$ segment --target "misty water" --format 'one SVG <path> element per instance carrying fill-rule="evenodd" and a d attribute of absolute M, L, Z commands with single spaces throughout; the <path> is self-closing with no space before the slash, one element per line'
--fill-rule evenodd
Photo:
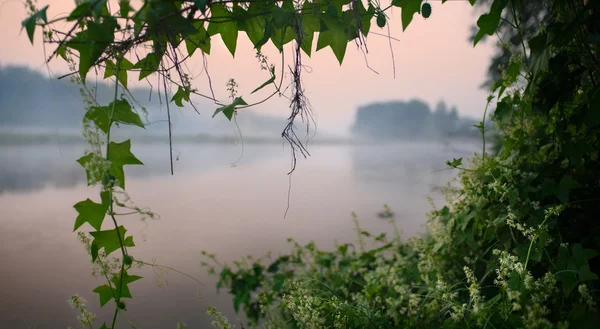
<path fill-rule="evenodd" d="M 206 305 L 214 305 L 238 325 L 231 298 L 224 290 L 217 294 L 215 286 L 216 278 L 208 275 L 200 266 L 202 250 L 216 253 L 220 260 L 230 261 L 249 254 L 259 257 L 268 251 L 285 252 L 290 248 L 285 238 L 291 237 L 304 244 L 314 239 L 321 248 L 332 248 L 335 242 L 352 242 L 356 237 L 350 212 L 355 211 L 363 228 L 375 232 L 391 231 L 391 226 L 377 215 L 386 203 L 392 208 L 405 238 L 422 233 L 427 211 L 431 210 L 430 196 L 437 206 L 444 204 L 439 189 L 451 179 L 455 172 L 444 171 L 445 161 L 457 157 L 466 157 L 480 150 L 481 144 L 475 141 L 467 143 L 408 142 L 374 145 L 308 145 L 312 155 L 307 159 L 299 158 L 297 169 L 291 177 L 286 175 L 290 168 L 290 149 L 284 144 L 244 144 L 242 159 L 232 165 L 242 154 L 242 145 L 220 144 L 175 144 L 174 176 L 170 175 L 167 143 L 133 144 L 132 150 L 146 166 L 126 166 L 127 188 L 131 199 L 142 208 L 147 206 L 160 215 L 160 219 L 141 221 L 136 215 L 120 218 L 137 244 L 130 252 L 136 258 L 173 267 L 200 279 L 204 287 L 172 271 L 166 277 L 167 285 L 157 286 L 157 275 L 150 267 L 134 271 L 145 278 L 129 285 L 134 299 L 129 301 L 125 320 L 119 320 L 119 328 L 125 328 L 128 319 L 141 328 L 174 328 L 177 321 L 184 321 L 192 328 L 209 328 L 210 319 L 205 314 Z M 86 198 L 98 199 L 96 188 L 86 186 L 84 170 L 74 161 L 83 153 L 83 146 L 57 143 L 42 145 L 0 146 L 0 232 L 2 268 L 0 272 L 0 323 L 2 328 L 56 328 L 77 327 L 76 314 L 66 303 L 72 293 L 82 295 L 100 319 L 112 318 L 111 307 L 99 308 L 98 296 L 91 291 L 103 281 L 92 277 L 90 259 L 72 231 L 76 213 L 72 205 Z"/>

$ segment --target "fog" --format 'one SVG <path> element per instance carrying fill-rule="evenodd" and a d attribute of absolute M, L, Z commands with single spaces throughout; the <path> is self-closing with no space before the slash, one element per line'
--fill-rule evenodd
<path fill-rule="evenodd" d="M 147 111 L 147 130 L 121 125 L 113 136 L 117 141 L 132 136 L 132 152 L 146 165 L 125 167 L 128 195 L 141 207 L 149 207 L 161 216 L 159 220 L 143 220 L 127 217 L 127 227 L 137 243 L 130 251 L 136 258 L 168 265 L 198 277 L 205 286 L 200 289 L 202 300 L 197 297 L 198 285 L 174 272 L 167 275 L 169 286 L 158 288 L 155 282 L 156 274 L 149 268 L 138 270 L 146 279 L 129 286 L 134 297 L 126 314 L 141 327 L 173 327 L 177 321 L 185 321 L 189 326 L 207 327 L 209 322 L 203 311 L 206 305 L 215 305 L 232 319 L 241 319 L 233 311 L 231 299 L 225 292 L 216 293 L 215 280 L 200 269 L 201 251 L 215 252 L 223 261 L 230 261 L 248 254 L 259 256 L 269 251 L 276 253 L 288 251 L 286 238 L 291 237 L 305 243 L 311 240 L 324 247 L 333 247 L 334 242 L 352 242 L 355 237 L 351 214 L 356 211 L 362 227 L 375 233 L 391 231 L 390 224 L 376 216 L 386 203 L 393 209 L 404 237 L 422 234 L 431 202 L 439 206 L 444 202 L 439 189 L 452 180 L 455 172 L 445 169 L 446 160 L 468 156 L 481 150 L 480 137 L 472 124 L 477 119 L 460 117 L 452 106 L 440 103 L 434 110 L 418 100 L 401 100 L 361 105 L 347 111 L 354 124 L 341 132 L 332 133 L 325 127 L 313 126 L 306 146 L 310 153 L 307 158 L 299 157 L 296 170 L 289 176 L 292 155 L 290 146 L 281 139 L 281 132 L 286 123 L 285 117 L 272 117 L 241 110 L 235 123 L 220 115 L 212 118 L 215 104 L 199 103 L 200 115 L 190 108 L 181 109 L 172 105 L 174 176 L 170 172 L 169 145 L 165 103 L 147 89 L 136 89 L 132 92 Z M 0 205 L 2 209 L 0 237 L 4 244 L 0 257 L 6 265 L 0 285 L 6 296 L 0 302 L 0 322 L 9 327 L 63 328 L 75 324 L 75 314 L 66 302 L 71 294 L 77 293 L 87 299 L 91 310 L 102 316 L 107 310 L 99 308 L 97 296 L 90 291 L 100 282 L 89 275 L 91 269 L 88 257 L 72 231 L 76 214 L 72 205 L 88 197 L 97 200 L 97 189 L 86 185 L 85 171 L 76 161 L 86 150 L 81 133 L 81 119 L 85 111 L 76 86 L 64 81 L 51 81 L 23 68 L 3 67 L 0 71 Z M 98 96 L 109 87 L 97 87 Z M 297 130 L 300 134 L 307 128 L 298 124 Z"/>

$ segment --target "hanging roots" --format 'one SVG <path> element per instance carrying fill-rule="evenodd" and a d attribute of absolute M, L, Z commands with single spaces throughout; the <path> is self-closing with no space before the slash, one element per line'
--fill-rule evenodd
<path fill-rule="evenodd" d="M 302 29 L 300 24 L 296 22 L 295 29 L 297 36 L 294 51 L 294 55 L 293 68 L 290 68 L 292 79 L 292 95 L 290 102 L 291 113 L 288 119 L 288 123 L 282 133 L 282 137 L 290 144 L 292 151 L 292 162 L 290 174 L 296 169 L 297 151 L 305 158 L 310 155 L 307 149 L 296 133 L 294 123 L 295 119 L 299 115 L 301 119 L 302 123 L 306 125 L 306 135 L 308 139 L 310 129 L 310 125 L 315 122 L 314 120 L 312 108 L 306 96 L 305 96 L 301 78 L 301 72 L 303 68 L 301 55 L 302 33 Z"/>

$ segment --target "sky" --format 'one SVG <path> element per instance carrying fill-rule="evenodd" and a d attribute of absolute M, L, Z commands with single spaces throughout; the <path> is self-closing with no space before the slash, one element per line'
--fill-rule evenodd
<path fill-rule="evenodd" d="M 430 18 L 426 19 L 417 14 L 408 28 L 403 33 L 400 18 L 400 9 L 396 8 L 387 12 L 390 17 L 387 27 L 380 29 L 373 21 L 371 31 L 387 35 L 388 25 L 392 36 L 396 39 L 391 41 L 385 36 L 370 34 L 367 41 L 369 53 L 366 60 L 361 50 L 357 49 L 353 42 L 349 43 L 344 61 L 341 67 L 329 47 L 314 53 L 317 38 L 315 37 L 312 58 L 304 56 L 303 61 L 307 68 L 303 73 L 305 92 L 313 107 L 319 128 L 335 133 L 345 131 L 353 122 L 356 109 L 362 105 L 377 101 L 421 99 L 433 107 L 442 99 L 450 106 L 456 106 L 460 114 L 474 118 L 482 118 L 487 95 L 480 87 L 484 80 L 493 50 L 493 40 L 481 43 L 474 47 L 468 39 L 471 27 L 477 21 L 476 11 L 467 0 L 450 0 L 442 5 L 440 1 L 430 1 L 433 10 Z M 211 51 L 208 61 L 208 68 L 217 99 L 227 102 L 226 82 L 233 77 L 239 84 L 239 94 L 248 102 L 254 102 L 269 94 L 269 89 L 249 96 L 251 91 L 268 79 L 266 72 L 260 70 L 252 45 L 244 34 L 240 33 L 236 55 L 232 57 L 221 41 L 220 36 L 213 37 Z M 38 28 L 32 46 L 20 24 L 26 15 L 23 3 L 17 0 L 0 0 L 0 65 L 25 65 L 40 72 L 57 76 L 68 71 L 59 59 L 50 64 L 49 68 L 44 65 L 44 48 L 41 42 L 41 33 Z M 259 107 L 244 110 L 279 116 L 288 116 L 289 106 L 285 98 L 274 98 Z M 73 0 L 38 0 L 38 9 L 49 3 L 48 15 L 49 19 L 68 12 L 75 7 Z M 198 75 L 193 82 L 200 91 L 207 91 L 208 84 L 206 74 L 202 74 L 202 56 L 193 56 L 187 64 L 194 75 Z M 279 71 L 280 56 L 271 44 L 262 49 Z M 201 115 L 212 115 L 216 106 L 208 103 L 200 108 Z M 147 82 L 139 81 L 132 73 L 128 86 L 148 86 Z M 283 53 L 290 60 L 292 48 L 288 47 Z M 55 49 L 47 44 L 45 51 L 49 54 Z"/>

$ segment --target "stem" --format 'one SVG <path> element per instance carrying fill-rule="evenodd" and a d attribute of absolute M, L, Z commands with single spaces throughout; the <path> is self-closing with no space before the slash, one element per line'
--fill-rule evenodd
<path fill-rule="evenodd" d="M 113 221 L 121 249 L 123 260 L 126 255 L 123 241 L 121 238 L 117 221 L 114 215 L 113 187 L 110 187 L 109 192 L 110 203 L 109 206 L 109 214 Z M 114 115 L 119 86 L 118 79 L 115 79 L 115 86 L 113 98 L 113 104 L 109 118 L 109 126 L 107 132 L 106 159 L 110 160 L 109 148 L 110 142 L 110 135 L 112 123 L 112 119 Z M 121 296 L 124 276 L 125 271 L 124 266 L 124 262 L 121 262 L 119 286 L 117 288 L 117 294 L 115 297 L 116 306 L 111 326 L 111 329 L 115 327 L 116 320 L 119 310 L 119 304 Z M 123 55 L 121 55 L 116 58 L 116 78 L 119 74 L 120 66 Z"/>
<path fill-rule="evenodd" d="M 137 260 L 135 260 L 137 263 L 154 267 L 164 268 L 165 269 L 178 273 L 187 277 L 191 279 L 200 285 L 204 287 L 204 285 L 196 278 L 188 274 L 168 266 L 155 264 L 149 263 L 143 261 Z"/>
<path fill-rule="evenodd" d="M 511 13 L 512 13 L 516 28 L 520 38 L 522 48 L 526 63 L 529 63 L 526 48 L 524 41 L 523 33 L 522 33 L 520 24 L 517 18 L 516 11 L 514 7 L 514 3 L 512 0 L 510 1 L 511 5 Z"/>
<path fill-rule="evenodd" d="M 530 256 L 532 248 L 533 243 L 537 237 L 533 236 L 531 241 L 529 247 L 525 264 L 524 263 L 524 268 L 525 272 L 527 270 L 527 266 Z M 541 229 L 549 218 L 551 217 L 549 215 L 548 218 L 547 216 L 539 227 Z"/>
<path fill-rule="evenodd" d="M 484 111 L 483 117 L 481 130 L 482 136 L 482 141 L 483 145 L 482 150 L 482 159 L 485 159 L 486 142 L 485 137 L 485 123 L 488 109 L 490 104 L 492 100 L 492 97 L 489 97 Z"/>

